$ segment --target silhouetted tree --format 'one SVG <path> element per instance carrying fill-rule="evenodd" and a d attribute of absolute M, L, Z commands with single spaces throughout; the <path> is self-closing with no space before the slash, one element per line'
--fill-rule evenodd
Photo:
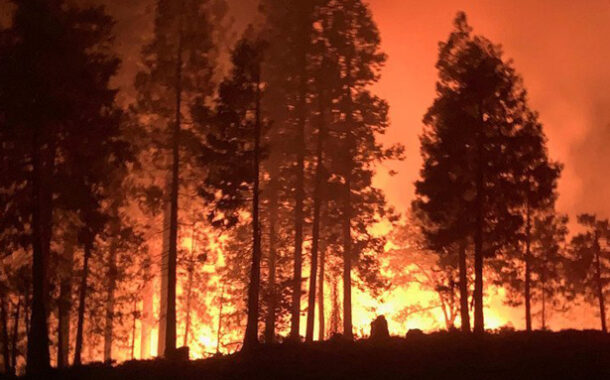
<path fill-rule="evenodd" d="M 161 166 L 168 170 L 168 195 L 166 199 L 168 206 L 168 234 L 166 243 L 168 251 L 163 253 L 167 258 L 162 266 L 166 272 L 167 294 L 162 294 L 162 303 L 166 310 L 161 310 L 163 326 L 159 329 L 160 335 L 160 347 L 171 355 L 176 346 L 176 275 L 177 257 L 179 190 L 181 186 L 181 168 L 187 167 L 187 162 L 194 158 L 187 148 L 201 138 L 183 125 L 189 125 L 190 110 L 195 106 L 208 105 L 215 89 L 214 80 L 216 69 L 217 48 L 216 47 L 217 35 L 226 10 L 226 4 L 219 0 L 183 0 L 177 1 L 159 0 L 156 4 L 156 10 L 153 40 L 143 49 L 142 58 L 145 68 L 138 75 L 135 83 L 138 94 L 136 109 L 157 139 Z M 172 153 L 168 156 L 164 153 L 165 149 Z"/>
<path fill-rule="evenodd" d="M 100 8 L 77 9 L 68 6 L 62 1 L 37 1 L 17 2 L 12 27 L 8 32 L 10 45 L 6 48 L 0 74 L 3 78 L 2 99 L 5 130 L 13 147 L 19 145 L 21 150 L 13 152 L 12 160 L 23 175 L 14 183 L 24 184 L 32 196 L 25 200 L 30 208 L 33 287 L 31 326 L 29 330 L 27 370 L 31 373 L 44 371 L 49 365 L 47 315 L 50 307 L 47 302 L 49 277 L 47 273 L 54 207 L 79 210 L 80 205 L 72 203 L 73 189 L 70 184 L 86 181 L 91 172 L 70 172 L 78 159 L 82 159 L 86 152 L 96 153 L 114 138 L 113 129 L 118 119 L 113 106 L 115 91 L 108 89 L 108 82 L 118 66 L 118 61 L 109 53 L 112 21 Z M 99 131 L 108 129 L 108 136 L 98 141 Z M 118 153 L 117 160 L 123 158 Z"/>
<path fill-rule="evenodd" d="M 221 83 L 213 131 L 207 136 L 203 159 L 210 164 L 202 194 L 208 202 L 214 202 L 215 209 L 210 215 L 212 223 L 227 227 L 235 225 L 239 220 L 239 211 L 247 202 L 248 196 L 253 197 L 250 210 L 252 226 L 252 259 L 250 269 L 248 292 L 248 315 L 243 348 L 247 350 L 258 344 L 258 328 L 261 261 L 262 257 L 260 223 L 260 164 L 262 157 L 262 144 L 263 128 L 266 123 L 261 107 L 262 86 L 261 75 L 261 63 L 264 46 L 263 42 L 246 38 L 239 41 L 232 55 L 233 67 L 230 77 Z M 217 219 L 219 212 L 223 212 L 221 218 Z"/>
<path fill-rule="evenodd" d="M 543 155 L 539 126 L 533 129 L 526 101 L 526 93 L 511 63 L 503 60 L 501 47 L 480 36 L 473 36 L 464 14 L 459 13 L 455 21 L 455 29 L 446 42 L 441 43 L 438 63 L 439 79 L 437 86 L 437 97 L 424 118 L 426 128 L 421 137 L 421 149 L 424 162 L 420 179 L 416 184 L 417 199 L 414 204 L 432 228 L 427 232 L 428 238 L 436 244 L 466 244 L 471 242 L 474 246 L 474 330 L 481 333 L 484 329 L 483 308 L 483 269 L 484 257 L 491 257 L 513 241 L 524 222 L 519 210 L 524 206 L 522 174 L 532 172 Z"/>
<path fill-rule="evenodd" d="M 383 287 L 383 281 L 379 281 L 379 264 L 376 255 L 383 251 L 383 240 L 370 235 L 369 227 L 375 224 L 379 217 L 392 219 L 392 214 L 386 206 L 383 192 L 371 185 L 376 163 L 391 159 L 401 159 L 403 147 L 399 146 L 386 148 L 376 139 L 388 126 L 387 114 L 388 104 L 370 92 L 370 86 L 379 79 L 379 70 L 387 58 L 380 50 L 380 37 L 368 5 L 359 0 L 338 2 L 329 2 L 321 11 L 321 37 L 328 43 L 325 55 L 328 62 L 337 66 L 335 70 L 337 76 L 335 80 L 330 81 L 332 88 L 324 93 L 332 102 L 333 106 L 329 114 L 335 115 L 329 129 L 329 141 L 325 150 L 334 153 L 327 158 L 331 178 L 327 192 L 338 195 L 332 203 L 340 207 L 342 232 L 343 278 L 343 324 L 344 336 L 349 339 L 353 338 L 352 323 L 352 269 L 357 267 L 360 280 L 364 283 L 372 284 L 371 289 Z"/>
<path fill-rule="evenodd" d="M 572 284 L 572 290 L 583 295 L 586 301 L 592 304 L 598 303 L 602 331 L 607 332 L 605 301 L 608 294 L 607 284 L 609 279 L 607 274 L 610 269 L 610 264 L 607 256 L 610 237 L 610 227 L 607 219 L 602 220 L 591 214 L 582 214 L 578 216 L 578 223 L 587 229 L 583 232 L 578 234 L 572 238 L 569 251 L 570 259 L 568 267 L 568 274 Z"/>

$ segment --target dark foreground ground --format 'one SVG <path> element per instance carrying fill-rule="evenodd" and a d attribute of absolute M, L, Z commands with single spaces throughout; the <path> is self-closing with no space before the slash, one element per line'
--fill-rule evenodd
<path fill-rule="evenodd" d="M 338 341 L 302 345 L 286 344 L 264 346 L 249 355 L 241 354 L 187 362 L 175 363 L 159 360 L 128 362 L 115 367 L 95 365 L 52 372 L 43 378 L 48 379 L 141 379 L 145 380 L 168 379 L 186 380 L 193 379 L 390 379 L 610 379 L 610 335 L 592 331 L 566 331 L 558 333 L 511 333 L 493 334 L 477 337 L 466 337 L 452 333 L 442 333 L 404 338 L 391 338 L 382 342 L 360 341 L 353 343 Z"/>

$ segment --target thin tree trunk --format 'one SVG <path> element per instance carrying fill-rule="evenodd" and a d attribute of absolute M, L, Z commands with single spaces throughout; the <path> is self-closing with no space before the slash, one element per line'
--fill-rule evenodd
<path fill-rule="evenodd" d="M 300 327 L 302 283 L 302 255 L 303 235 L 304 213 L 303 208 L 305 194 L 304 185 L 305 138 L 306 100 L 306 75 L 305 71 L 306 59 L 306 55 L 303 51 L 300 65 L 301 67 L 298 112 L 298 120 L 296 140 L 297 164 L 297 169 L 295 189 L 295 221 L 294 266 L 290 337 L 293 341 L 300 341 Z"/>
<path fill-rule="evenodd" d="M 542 290 L 541 288 L 542 304 L 541 318 L 542 330 L 545 331 L 546 329 L 546 271 L 544 266 L 542 267 L 541 276 L 541 284 Z"/>
<path fill-rule="evenodd" d="M 338 281 L 334 276 L 331 281 L 332 288 L 331 289 L 331 321 L 330 330 L 331 334 L 335 334 L 339 332 L 339 330 L 341 323 L 341 316 L 339 300 Z"/>
<path fill-rule="evenodd" d="M 92 249 L 92 239 L 89 235 L 84 245 L 84 251 L 83 270 L 79 295 L 79 301 L 77 321 L 77 328 L 75 349 L 73 363 L 76 366 L 81 365 L 81 355 L 83 343 L 83 330 L 84 324 L 85 304 L 87 292 L 87 280 L 89 269 L 89 261 Z"/>
<path fill-rule="evenodd" d="M 10 363 L 10 351 L 8 331 L 8 321 L 7 298 L 4 289 L 0 289 L 0 318 L 1 336 L 3 351 L 4 373 L 9 374 L 11 366 Z"/>
<path fill-rule="evenodd" d="M 474 236 L 474 261 L 475 277 L 474 292 L 473 296 L 474 300 L 474 333 L 484 333 L 483 274 L 483 262 L 484 264 L 483 251 L 484 199 L 483 189 L 484 190 L 483 154 L 481 137 L 482 131 L 477 131 L 477 161 L 476 188 L 477 192 L 476 197 L 476 220 Z M 481 130 L 483 127 L 483 122 L 482 107 L 479 107 L 479 111 L 481 123 Z"/>
<path fill-rule="evenodd" d="M 153 292 L 152 279 L 149 279 L 150 271 L 151 270 L 148 264 L 144 269 L 144 274 L 146 281 L 143 291 L 142 304 L 141 329 L 140 332 L 140 359 L 146 359 L 150 357 L 151 353 L 151 346 L 150 342 L 151 332 L 151 327 L 154 323 L 153 312 Z"/>
<path fill-rule="evenodd" d="M 116 262 L 117 246 L 116 236 L 115 233 L 118 233 L 115 226 L 113 233 L 112 241 L 110 245 L 109 253 L 107 277 L 108 283 L 108 289 L 106 303 L 106 310 L 104 332 L 104 362 L 112 362 L 112 357 L 113 329 L 115 300 L 115 293 L 117 277 L 117 266 Z"/>
<path fill-rule="evenodd" d="M 466 242 L 460 242 L 458 256 L 459 254 L 459 271 L 460 281 L 459 285 L 460 295 L 460 306 L 461 328 L 462 332 L 466 333 L 470 333 L 471 329 L 470 328 L 469 303 L 468 302 L 468 278 L 467 271 L 466 248 Z"/>
<path fill-rule="evenodd" d="M 604 333 L 607 333 L 606 316 L 605 305 L 603 284 L 602 281 L 601 264 L 600 251 L 601 251 L 598 239 L 597 231 L 595 237 L 596 272 L 597 292 L 599 303 L 599 308 L 601 324 L 601 328 Z"/>
<path fill-rule="evenodd" d="M 256 116 L 254 135 L 254 161 L 253 165 L 254 175 L 252 210 L 253 253 L 250 280 L 248 292 L 248 308 L 247 323 L 243 348 L 245 350 L 249 350 L 255 347 L 258 343 L 258 329 L 259 305 L 261 254 L 261 240 L 259 214 L 260 173 L 260 151 L 261 129 L 261 111 L 260 74 L 260 67 L 259 65 L 256 81 Z"/>
<path fill-rule="evenodd" d="M 316 299 L 316 287 L 318 263 L 318 257 L 320 234 L 320 214 L 322 199 L 322 192 L 321 190 L 323 178 L 323 151 L 325 135 L 324 101 L 322 92 L 320 92 L 319 107 L 319 123 L 317 144 L 316 151 L 316 167 L 314 189 L 314 203 L 313 218 L 312 237 L 311 260 L 309 282 L 308 305 L 306 328 L 306 342 L 312 342 L 314 337 L 315 307 Z"/>
<path fill-rule="evenodd" d="M 525 287 L 524 291 L 525 303 L 525 309 L 526 331 L 531 333 L 532 329 L 531 304 L 531 215 L 529 201 L 527 201 L 526 210 L 526 232 L 525 236 L 526 240 L 526 246 L 524 258 L 525 262 L 525 281 L 524 279 Z"/>
<path fill-rule="evenodd" d="M 219 310 L 218 320 L 217 331 L 217 337 L 216 352 L 217 356 L 220 353 L 221 337 L 223 310 L 224 300 L 225 288 L 225 284 L 223 281 L 222 285 L 220 301 Z"/>
<path fill-rule="evenodd" d="M 188 347 L 188 340 L 191 321 L 191 307 L 192 289 L 194 273 L 194 262 L 195 258 L 194 249 L 194 241 L 195 237 L 194 234 L 195 226 L 193 223 L 191 241 L 190 257 L 188 265 L 188 273 L 187 284 L 186 305 L 185 328 L 184 333 L 183 346 Z"/>
<path fill-rule="evenodd" d="M 131 345 L 131 352 L 130 354 L 131 360 L 134 360 L 135 344 L 136 329 L 137 313 L 137 299 L 134 298 L 133 302 L 132 317 L 132 324 Z"/>
<path fill-rule="evenodd" d="M 67 232 L 64 236 L 64 250 L 62 260 L 63 268 L 61 269 L 60 286 L 60 293 L 58 303 L 58 331 L 57 354 L 57 366 L 60 368 L 67 367 L 69 363 L 70 329 L 70 316 L 72 305 L 72 286 L 73 276 L 74 254 L 74 247 L 76 243 L 76 236 L 71 232 Z"/>
<path fill-rule="evenodd" d="M 352 243 L 351 230 L 352 205 L 351 202 L 351 186 L 353 165 L 352 161 L 353 147 L 353 138 L 351 129 L 353 128 L 352 101 L 351 88 L 349 84 L 346 92 L 346 96 L 348 104 L 346 112 L 345 161 L 344 208 L 343 209 L 343 334 L 346 339 L 353 340 L 352 321 L 351 282 L 352 256 L 351 247 Z M 352 64 L 350 56 L 347 59 L 347 74 L 346 82 L 351 84 L 351 76 Z"/>
<path fill-rule="evenodd" d="M 268 270 L 269 301 L 265 324 L 265 343 L 274 343 L 275 339 L 275 330 L 277 303 L 276 274 L 276 240 L 277 238 L 276 233 L 278 198 L 276 180 L 278 174 L 276 164 L 272 162 L 271 179 L 269 186 L 269 272 Z"/>
<path fill-rule="evenodd" d="M 26 336 L 29 337 L 30 329 L 30 309 L 29 305 L 31 304 L 30 290 L 30 286 L 29 282 L 26 281 L 25 287 L 24 298 L 24 324 L 26 331 Z"/>
<path fill-rule="evenodd" d="M 26 373 L 31 374 L 38 374 L 50 369 L 50 359 L 48 343 L 48 337 L 47 314 L 45 302 L 46 295 L 47 269 L 48 249 L 45 249 L 42 214 L 43 203 L 42 190 L 42 173 L 40 132 L 37 127 L 33 134 L 32 151 L 32 164 L 33 168 L 31 181 L 32 193 L 32 249 L 33 253 L 32 274 L 32 286 L 33 290 L 32 305 L 32 313 L 29 327 Z"/>
<path fill-rule="evenodd" d="M 319 311 L 318 315 L 319 325 L 319 340 L 322 341 L 325 339 L 325 298 L 324 294 L 325 272 L 325 268 L 326 248 L 323 239 L 321 239 L 320 246 L 320 269 L 318 283 L 318 305 Z"/>
<path fill-rule="evenodd" d="M 182 56 L 183 52 L 182 29 L 182 16 L 184 5 L 181 1 L 178 28 L 178 42 L 176 67 L 175 96 L 175 120 L 172 139 L 172 176 L 170 198 L 170 215 L 169 244 L 167 274 L 168 285 L 165 336 L 165 357 L 172 357 L 176 349 L 176 288 L 177 276 L 176 272 L 177 264 L 178 213 L 180 154 L 181 109 L 182 103 Z"/>
<path fill-rule="evenodd" d="M 9 374 L 15 375 L 16 371 L 17 364 L 16 359 L 17 359 L 19 327 L 20 311 L 21 301 L 21 297 L 18 297 L 16 308 L 13 319 L 13 325 L 12 340 L 11 344 L 12 348 L 11 355 L 11 366 Z"/>

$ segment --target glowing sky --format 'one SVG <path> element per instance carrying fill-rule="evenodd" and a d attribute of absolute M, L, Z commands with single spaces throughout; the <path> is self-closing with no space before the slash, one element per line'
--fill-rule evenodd
<path fill-rule="evenodd" d="M 551 157 L 565 163 L 564 175 L 560 182 L 558 208 L 573 215 L 580 212 L 597 212 L 606 216 L 610 216 L 610 202 L 606 202 L 610 189 L 610 181 L 606 173 L 610 158 L 610 0 L 571 1 L 565 0 L 511 0 L 441 1 L 371 0 L 370 5 L 381 32 L 383 48 L 389 58 L 376 92 L 390 102 L 392 125 L 384 141 L 393 142 L 400 141 L 407 146 L 407 161 L 394 166 L 400 173 L 397 177 L 389 179 L 382 177 L 380 181 L 393 204 L 404 209 L 413 197 L 412 183 L 417 179 L 420 164 L 418 136 L 421 130 L 421 119 L 434 97 L 434 86 L 436 78 L 437 43 L 446 39 L 452 28 L 452 21 L 458 9 L 465 11 L 475 32 L 503 45 L 506 57 L 512 58 L 517 71 L 523 76 L 533 107 L 539 111 L 548 137 Z"/>

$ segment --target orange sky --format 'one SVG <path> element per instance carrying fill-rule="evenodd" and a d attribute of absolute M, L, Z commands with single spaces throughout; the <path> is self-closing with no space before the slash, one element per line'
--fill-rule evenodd
<path fill-rule="evenodd" d="M 518 72 L 522 74 L 533 107 L 539 111 L 548 137 L 551 156 L 565 164 L 564 174 L 560 182 L 558 209 L 573 216 L 579 212 L 596 212 L 610 217 L 610 204 L 605 196 L 610 193 L 610 180 L 605 173 L 610 161 L 610 107 L 610 0 L 571 1 L 567 0 L 493 0 L 459 1 L 437 0 L 370 0 L 372 11 L 381 31 L 383 47 L 389 58 L 376 92 L 390 102 L 392 125 L 385 139 L 389 142 L 400 141 L 407 146 L 407 161 L 394 166 L 401 173 L 395 178 L 380 177 L 379 182 L 386 190 L 391 202 L 403 210 L 413 197 L 413 183 L 417 178 L 420 164 L 418 136 L 421 130 L 421 119 L 434 97 L 436 74 L 437 45 L 440 40 L 445 40 L 450 32 L 453 18 L 458 10 L 465 11 L 475 31 L 504 46 L 506 57 L 512 58 Z"/>

